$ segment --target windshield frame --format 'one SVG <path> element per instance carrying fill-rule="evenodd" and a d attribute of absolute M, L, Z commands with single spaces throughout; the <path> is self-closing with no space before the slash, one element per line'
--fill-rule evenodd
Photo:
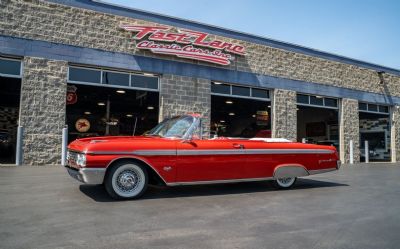
<path fill-rule="evenodd" d="M 177 116 L 165 119 L 147 133 L 146 136 L 158 136 L 164 138 L 175 138 L 185 140 L 191 140 L 193 135 L 193 133 L 199 125 L 200 123 L 200 118 L 189 115 L 184 115 L 180 116 Z M 192 120 L 191 123 L 182 136 L 170 136 L 160 135 L 159 132 L 166 126 L 170 124 L 175 124 L 180 121 L 184 119 L 187 119 L 189 116 Z M 166 133 L 168 133 L 168 131 L 173 125 L 168 128 Z"/>

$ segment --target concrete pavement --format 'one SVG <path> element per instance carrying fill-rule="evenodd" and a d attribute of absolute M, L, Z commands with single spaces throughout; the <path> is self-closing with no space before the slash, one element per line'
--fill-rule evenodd
<path fill-rule="evenodd" d="M 300 179 L 292 190 L 277 191 L 267 182 L 245 183 L 176 187 L 151 187 L 142 199 L 129 201 L 115 201 L 108 197 L 102 186 L 91 186 L 81 185 L 69 176 L 61 166 L 29 167 L 0 167 L 0 248 L 146 248 L 284 248 L 358 248 L 362 249 L 391 248 L 400 248 L 400 164 L 346 165 L 339 171 Z"/>

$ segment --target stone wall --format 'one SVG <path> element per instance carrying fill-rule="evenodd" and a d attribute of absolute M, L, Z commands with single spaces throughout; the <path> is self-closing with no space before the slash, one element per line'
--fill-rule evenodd
<path fill-rule="evenodd" d="M 275 89 L 273 92 L 272 109 L 272 126 L 273 128 L 272 133 L 272 137 L 277 138 L 285 138 L 293 141 L 297 141 L 297 115 L 296 92 L 292 91 L 279 89 Z"/>
<path fill-rule="evenodd" d="M 392 110 L 392 118 L 391 137 L 392 137 L 391 142 L 392 140 L 391 147 L 393 152 L 392 155 L 392 161 L 395 162 L 400 162 L 400 106 L 394 106 Z"/>
<path fill-rule="evenodd" d="M 134 24 L 143 24 L 160 25 L 151 22 L 113 15 L 56 4 L 40 0 L 23 1 L 19 0 L 2 0 L 0 4 L 0 35 L 20 37 L 99 49 L 103 50 L 156 57 L 212 66 L 216 65 L 168 56 L 158 56 L 146 51 L 140 51 L 135 48 L 135 42 L 130 38 L 131 34 L 118 28 L 121 23 Z M 347 64 L 341 63 L 275 48 L 233 39 L 212 35 L 210 39 L 219 39 L 240 44 L 246 47 L 246 56 L 237 56 L 236 61 L 228 67 L 223 67 L 234 70 L 243 71 L 317 83 L 396 96 L 400 96 L 400 77 L 386 73 L 383 77 L 386 84 L 380 84 L 379 76 L 375 71 Z"/>
<path fill-rule="evenodd" d="M 354 163 L 360 162 L 359 137 L 359 116 L 358 101 L 353 99 L 348 99 L 344 98 L 341 102 L 340 109 L 340 160 L 344 163 L 349 163 L 350 159 L 350 140 L 354 141 L 353 142 Z"/>
<path fill-rule="evenodd" d="M 61 61 L 56 61 L 39 58 L 29 57 L 24 57 L 24 69 L 22 83 L 20 110 L 20 125 L 24 126 L 23 164 L 36 165 L 55 164 L 59 164 L 61 160 L 61 152 L 62 130 L 65 124 L 66 107 L 66 98 L 67 62 Z"/>
<path fill-rule="evenodd" d="M 160 80 L 161 81 L 160 88 L 160 121 L 165 118 L 188 113 L 200 113 L 203 117 L 204 131 L 210 131 L 211 107 L 211 84 L 210 80 L 188 77 L 172 75 L 163 75 Z"/>

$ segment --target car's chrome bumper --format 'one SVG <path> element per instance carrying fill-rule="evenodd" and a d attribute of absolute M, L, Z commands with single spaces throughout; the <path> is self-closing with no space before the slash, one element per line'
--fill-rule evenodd
<path fill-rule="evenodd" d="M 102 184 L 103 182 L 106 170 L 105 168 L 82 168 L 78 169 L 67 166 L 64 168 L 66 168 L 70 176 L 79 181 L 88 184 Z"/>

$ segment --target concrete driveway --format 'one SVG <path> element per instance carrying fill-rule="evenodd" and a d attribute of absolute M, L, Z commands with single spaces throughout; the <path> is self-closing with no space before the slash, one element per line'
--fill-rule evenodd
<path fill-rule="evenodd" d="M 31 167 L 0 167 L 0 248 L 7 248 L 160 248 L 228 248 L 280 248 L 284 249 L 297 248 L 358 248 L 362 249 L 393 248 L 400 248 L 400 164 L 383 164 L 367 165 L 344 165 L 340 171 L 300 179 L 292 190 L 277 191 L 267 182 L 181 187 L 151 187 L 142 199 L 134 201 L 115 201 L 109 198 L 101 186 L 84 186 L 70 178 L 61 166 Z"/>

